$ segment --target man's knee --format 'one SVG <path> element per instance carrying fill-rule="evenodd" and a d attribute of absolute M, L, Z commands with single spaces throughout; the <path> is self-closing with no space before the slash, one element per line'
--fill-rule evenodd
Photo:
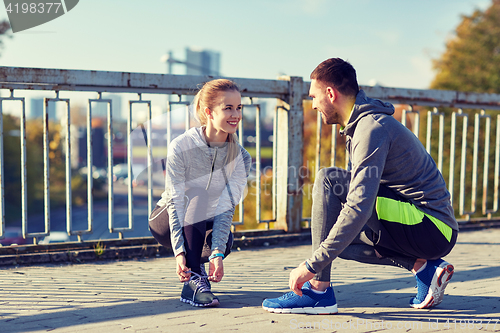
<path fill-rule="evenodd" d="M 346 179 L 350 179 L 350 172 L 344 169 L 337 167 L 329 167 L 327 168 L 323 168 L 319 170 L 316 176 L 316 181 L 314 182 L 323 182 L 327 181 L 338 180 L 340 181 Z"/>
<path fill-rule="evenodd" d="M 330 167 L 328 168 L 323 168 L 319 170 L 315 178 L 315 181 L 313 191 L 323 193 L 324 188 L 328 188 L 331 190 L 337 195 L 345 195 L 348 190 L 348 186 L 350 179 L 350 175 L 349 171 L 341 168 L 335 167 Z"/>

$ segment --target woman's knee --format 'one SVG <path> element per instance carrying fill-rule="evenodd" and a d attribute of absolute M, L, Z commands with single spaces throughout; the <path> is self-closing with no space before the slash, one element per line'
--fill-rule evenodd
<path fill-rule="evenodd" d="M 149 217 L 149 229 L 153 232 L 151 232 L 155 238 L 159 237 L 164 238 L 170 238 L 170 226 L 168 222 L 168 215 L 167 206 L 165 205 L 163 206 L 156 206 L 151 213 Z"/>
<path fill-rule="evenodd" d="M 150 216 L 149 221 L 150 232 L 157 241 L 164 246 L 168 247 L 170 243 L 170 231 L 168 214 L 166 206 L 156 206 L 153 210 Z"/>
<path fill-rule="evenodd" d="M 150 228 L 157 229 L 169 229 L 169 219 L 168 215 L 167 206 L 166 205 L 160 206 L 157 205 L 153 210 L 150 215 L 148 221 Z"/>

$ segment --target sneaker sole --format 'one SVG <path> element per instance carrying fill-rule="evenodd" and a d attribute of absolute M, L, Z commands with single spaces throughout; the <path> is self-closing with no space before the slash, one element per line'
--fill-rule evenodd
<path fill-rule="evenodd" d="M 219 305 L 219 303 L 218 299 L 215 299 L 210 303 L 205 304 L 201 303 L 197 303 L 191 300 L 181 297 L 180 300 L 182 302 L 187 303 L 193 306 L 198 307 L 214 307 Z"/>
<path fill-rule="evenodd" d="M 446 262 L 443 262 L 438 269 L 443 269 L 438 275 L 436 279 L 436 283 L 434 286 L 434 280 L 431 284 L 430 288 L 433 292 L 434 301 L 434 305 L 437 305 L 441 303 L 443 299 L 445 289 L 453 275 L 454 271 L 454 266 Z"/>
<path fill-rule="evenodd" d="M 315 307 L 293 308 L 275 308 L 263 307 L 264 310 L 274 313 L 287 314 L 316 314 L 321 315 L 334 314 L 338 313 L 337 305 L 325 307 Z"/>
<path fill-rule="evenodd" d="M 454 266 L 446 262 L 442 262 L 438 268 L 437 268 L 430 285 L 428 294 L 422 303 L 418 304 L 412 304 L 411 306 L 419 309 L 430 308 L 437 305 L 441 303 L 443 299 L 445 289 L 453 275 L 454 271 Z"/>

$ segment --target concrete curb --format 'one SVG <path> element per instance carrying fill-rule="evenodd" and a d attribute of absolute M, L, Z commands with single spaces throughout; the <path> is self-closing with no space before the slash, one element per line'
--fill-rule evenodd
<path fill-rule="evenodd" d="M 142 238 L 134 238 L 123 240 L 89 241 L 81 243 L 76 242 L 48 245 L 33 245 L 13 246 L 0 248 L 0 266 L 36 265 L 50 263 L 80 263 L 94 261 L 117 260 L 125 260 L 135 258 L 145 258 L 171 256 L 173 254 L 171 248 L 166 248 L 158 244 L 152 236 Z M 255 247 L 265 247 L 275 245 L 294 245 L 310 242 L 311 238 L 310 230 L 306 230 L 300 233 L 286 234 L 281 230 L 260 231 L 236 233 L 233 245 L 233 250 Z"/>
<path fill-rule="evenodd" d="M 106 240 L 78 242 L 44 245 L 27 245 L 0 247 L 0 267 L 5 266 L 34 265 L 50 263 L 81 263 L 95 261 L 118 260 L 124 260 L 136 258 L 146 258 L 172 256 L 172 248 L 166 248 L 158 244 L 153 237 L 142 237 L 140 238 L 131 238 L 120 240 Z M 303 229 L 301 233 L 288 234 L 283 230 L 252 230 L 240 232 L 236 232 L 233 245 L 233 250 L 245 248 L 274 246 L 278 245 L 285 246 L 304 244 L 311 244 L 311 229 Z M 500 227 L 500 223 L 496 221 L 485 221 L 483 222 L 460 224 L 460 232 L 472 231 Z"/>

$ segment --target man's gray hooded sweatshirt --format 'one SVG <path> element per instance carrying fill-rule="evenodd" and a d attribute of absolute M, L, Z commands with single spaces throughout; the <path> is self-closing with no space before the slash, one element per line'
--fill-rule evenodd
<path fill-rule="evenodd" d="M 314 252 L 308 263 L 318 273 L 339 255 L 357 236 L 372 214 L 380 183 L 383 184 L 408 200 L 423 212 L 438 219 L 453 229 L 459 230 L 450 201 L 450 196 L 443 178 L 434 161 L 414 134 L 393 117 L 394 108 L 391 104 L 368 98 L 361 89 L 357 97 L 347 125 L 340 133 L 346 135 L 346 146 L 350 157 L 351 179 L 346 201 L 334 226 L 327 237 Z"/>
<path fill-rule="evenodd" d="M 192 128 L 172 141 L 168 149 L 166 168 L 165 190 L 157 205 L 161 207 L 165 206 L 168 212 L 173 252 L 175 256 L 185 251 L 182 229 L 185 223 L 185 211 L 188 199 L 185 195 L 186 191 L 192 188 L 207 189 L 209 196 L 207 214 L 207 220 L 213 221 L 212 244 L 212 250 L 219 250 L 224 254 L 235 209 L 244 193 L 251 164 L 251 158 L 248 152 L 237 143 L 227 143 L 221 147 L 210 147 L 206 142 L 202 127 L 199 128 Z M 226 159 L 230 146 L 235 144 L 238 148 L 238 153 L 231 162 Z"/>

